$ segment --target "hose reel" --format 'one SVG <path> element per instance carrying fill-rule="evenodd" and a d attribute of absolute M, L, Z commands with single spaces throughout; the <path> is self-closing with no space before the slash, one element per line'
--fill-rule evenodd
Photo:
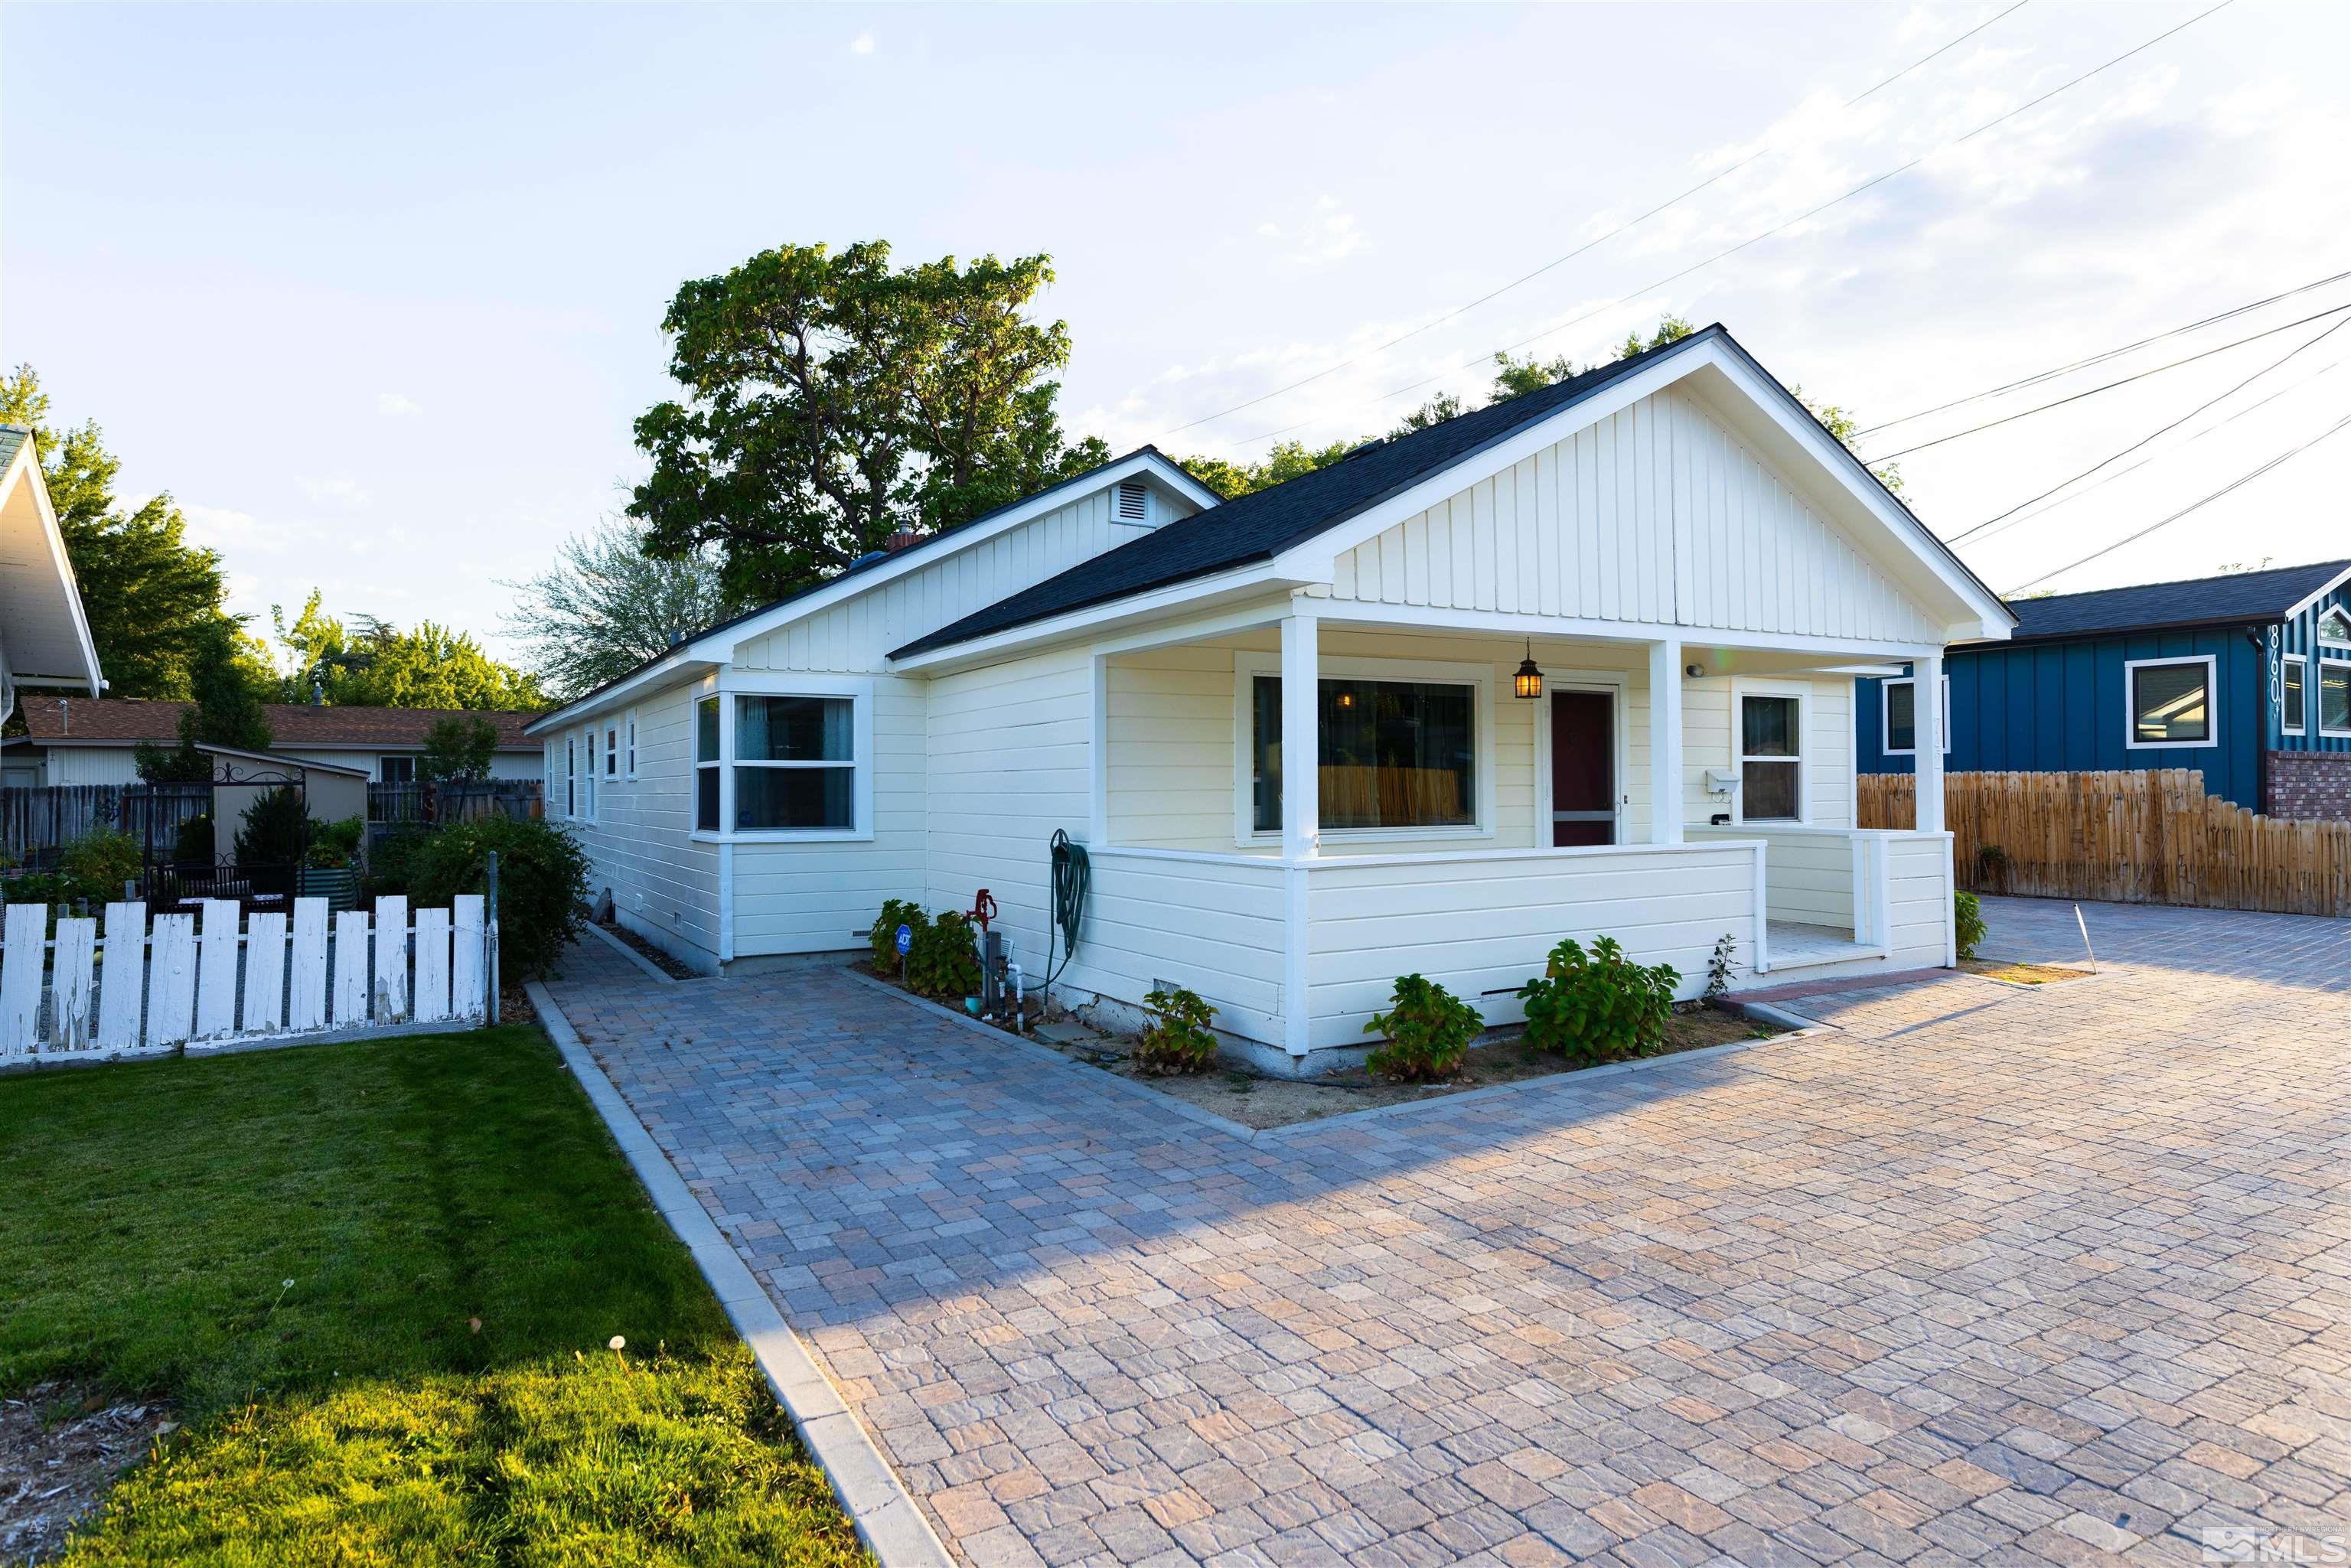
<path fill-rule="evenodd" d="M 1049 936 L 1048 972 L 1043 984 L 1048 989 L 1067 965 L 1074 951 L 1090 890 L 1091 874 L 1090 861 L 1086 849 L 1070 839 L 1065 830 L 1056 830 L 1050 841 L 1050 902 L 1048 913 Z M 1062 955 L 1058 967 L 1052 964 L 1053 942 L 1058 937 Z"/>

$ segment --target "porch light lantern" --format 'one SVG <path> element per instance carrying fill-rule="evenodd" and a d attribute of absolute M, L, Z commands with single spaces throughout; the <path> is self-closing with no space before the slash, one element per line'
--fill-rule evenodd
<path fill-rule="evenodd" d="M 1542 675 L 1531 656 L 1531 644 L 1530 636 L 1527 646 L 1527 655 L 1514 675 L 1513 684 L 1515 695 L 1521 699 L 1539 699 L 1542 695 Z"/>

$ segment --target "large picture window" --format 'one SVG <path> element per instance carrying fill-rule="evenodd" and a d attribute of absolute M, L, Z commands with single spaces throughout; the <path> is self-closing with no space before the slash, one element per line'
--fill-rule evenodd
<path fill-rule="evenodd" d="M 735 698 L 734 827 L 739 831 L 784 830 L 850 830 L 855 828 L 855 703 L 847 696 L 739 695 Z"/>
<path fill-rule="evenodd" d="M 2319 709 L 2321 732 L 2329 737 L 2351 735 L 2351 661 L 2323 659 L 2319 666 Z"/>
<path fill-rule="evenodd" d="M 695 706 L 694 740 L 695 749 L 695 826 L 696 831 L 716 832 L 720 826 L 721 741 L 719 699 L 714 696 L 699 699 Z"/>
<path fill-rule="evenodd" d="M 1740 696 L 1740 787 L 1739 796 L 1740 815 L 1743 821 L 1800 821 L 1802 817 L 1802 700 L 1795 695 L 1745 694 Z"/>
<path fill-rule="evenodd" d="M 1477 688 L 1472 683 L 1325 678 L 1318 683 L 1318 727 L 1321 759 L 1318 796 L 1320 826 L 1324 832 L 1478 826 Z M 1278 675 L 1258 674 L 1252 680 L 1251 802 L 1253 829 L 1259 833 L 1280 831 L 1283 782 L 1281 752 L 1282 683 Z"/>
<path fill-rule="evenodd" d="M 2126 664 L 2130 730 L 2128 744 L 2133 747 L 2199 746 L 2212 744 L 2214 659 L 2208 655 L 2177 659 L 2134 661 Z"/>

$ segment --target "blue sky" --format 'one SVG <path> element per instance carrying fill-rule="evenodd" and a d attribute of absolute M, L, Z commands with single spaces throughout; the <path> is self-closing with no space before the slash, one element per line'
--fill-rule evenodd
<path fill-rule="evenodd" d="M 632 417 L 666 392 L 659 316 L 675 286 L 781 241 L 889 239 L 904 258 L 1050 252 L 1060 278 L 1045 303 L 1076 339 L 1062 405 L 1072 431 L 1246 457 L 1276 428 L 1320 440 L 1380 432 L 1435 386 L 1481 388 L 1480 355 L 1519 339 L 1583 360 L 1665 310 L 1726 324 L 1779 375 L 1875 421 L 1896 417 L 2351 267 L 2351 8 L 2242 1 L 1956 149 L 1954 138 L 2205 8 L 2032 2 L 1854 108 L 1844 100 L 2003 8 L 1982 6 L 26 6 L 0 10 L 0 357 L 36 364 L 66 418 L 99 417 L 135 493 L 169 489 L 226 557 L 238 608 L 265 615 L 319 584 L 334 608 L 494 632 L 511 580 L 623 500 Z M 2130 459 L 2147 466 L 1965 552 L 1995 587 L 2011 588 L 2201 497 L 2351 413 L 2350 328 Z M 1955 534 L 2133 442 L 2274 360 L 2335 318 L 1902 462 L 1911 501 L 1932 526 Z M 2189 518 L 2052 584 L 2064 589 L 2201 573 L 2226 562 L 2350 555 L 2351 431 Z M 1465 316 L 1280 398 L 1177 434 L 1174 428 L 1360 352 L 1559 256 L 1761 147 L 1765 154 L 1710 189 Z M 2346 282 L 2042 389 L 1915 423 L 1863 445 L 1935 435 L 2351 300 Z M 1665 288 L 1643 287 L 1924 152 L 1920 167 Z"/>

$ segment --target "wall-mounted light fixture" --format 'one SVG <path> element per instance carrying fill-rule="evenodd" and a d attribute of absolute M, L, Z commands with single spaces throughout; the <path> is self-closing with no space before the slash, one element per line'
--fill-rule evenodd
<path fill-rule="evenodd" d="M 1694 663 L 1686 666 L 1685 674 L 1691 679 L 1704 678 L 1706 672 L 1706 667 L 1702 664 Z"/>
<path fill-rule="evenodd" d="M 1513 682 L 1515 696 L 1523 699 L 1540 698 L 1542 694 L 1542 674 L 1531 657 L 1531 636 L 1527 643 L 1527 655 L 1514 675 Z"/>

